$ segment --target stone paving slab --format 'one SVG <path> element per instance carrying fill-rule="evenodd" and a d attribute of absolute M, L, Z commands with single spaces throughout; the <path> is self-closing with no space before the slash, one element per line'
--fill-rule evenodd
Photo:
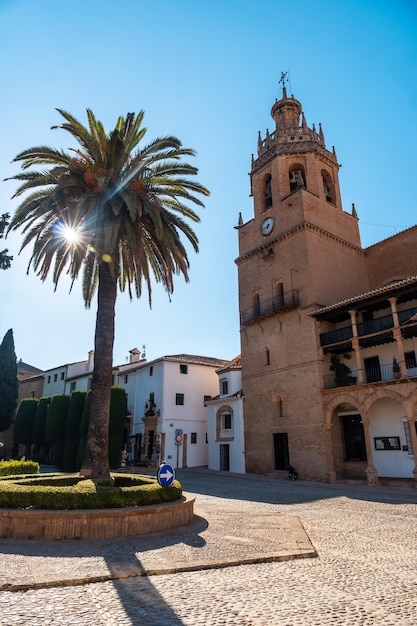
<path fill-rule="evenodd" d="M 181 528 L 139 537 L 89 541 L 54 541 L 2 540 L 0 550 L 0 590 L 15 591 L 28 589 L 76 584 L 151 575 L 219 568 L 235 565 L 315 557 L 316 553 L 298 517 L 274 512 L 246 512 L 225 510 L 218 505 L 206 502 L 200 503 L 196 499 L 194 521 L 189 525 Z"/>

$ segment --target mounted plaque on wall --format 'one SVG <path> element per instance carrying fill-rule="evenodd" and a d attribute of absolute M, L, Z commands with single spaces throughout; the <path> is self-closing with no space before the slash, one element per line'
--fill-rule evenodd
<path fill-rule="evenodd" d="M 396 436 L 394 437 L 375 437 L 374 440 L 375 446 L 375 450 L 400 450 L 400 438 Z"/>

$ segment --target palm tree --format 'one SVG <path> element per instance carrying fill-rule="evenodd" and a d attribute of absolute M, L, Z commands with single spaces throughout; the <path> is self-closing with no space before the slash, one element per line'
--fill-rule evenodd
<path fill-rule="evenodd" d="M 18 154 L 14 160 L 22 163 L 22 172 L 11 178 L 22 182 L 13 197 L 24 197 L 9 225 L 8 231 L 22 228 L 25 236 L 21 248 L 34 244 L 27 271 L 32 267 L 44 282 L 52 267 L 55 290 L 64 268 L 72 279 L 71 287 L 82 270 L 82 288 L 85 305 L 89 307 L 97 289 L 97 312 L 95 332 L 95 363 L 93 375 L 90 419 L 85 456 L 81 472 L 94 478 L 109 475 L 108 454 L 108 430 L 112 369 L 115 306 L 118 286 L 122 292 L 127 288 L 130 297 L 141 297 L 143 281 L 146 285 L 151 306 L 151 280 L 162 283 L 169 295 L 174 291 L 173 276 L 181 273 L 188 282 L 189 261 L 186 248 L 181 239 L 182 234 L 194 250 L 198 253 L 198 239 L 186 220 L 198 223 L 199 217 L 189 205 L 204 206 L 197 194 L 209 195 L 209 190 L 191 178 L 199 171 L 181 158 L 195 155 L 194 150 L 183 148 L 181 142 L 174 136 L 157 138 L 147 145 L 139 147 L 147 131 L 142 125 L 144 112 L 130 113 L 118 119 L 114 129 L 108 135 L 91 110 L 87 108 L 88 128 L 67 112 L 57 108 L 65 122 L 52 128 L 66 129 L 76 140 L 79 146 L 66 152 L 43 146 L 31 148 Z M 34 170 L 33 166 L 44 168 Z"/>

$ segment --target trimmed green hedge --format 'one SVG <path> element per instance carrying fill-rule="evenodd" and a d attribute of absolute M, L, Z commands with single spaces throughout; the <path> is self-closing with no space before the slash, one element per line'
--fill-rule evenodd
<path fill-rule="evenodd" d="M 78 474 L 46 474 L 35 477 L 30 475 L 22 476 L 4 477 L 0 478 L 0 508 L 23 508 L 64 510 L 85 509 L 118 508 L 150 505 L 174 501 L 180 499 L 182 495 L 181 485 L 177 480 L 169 487 L 161 487 L 155 478 L 139 475 L 127 476 L 123 474 L 110 474 L 114 485 L 109 487 L 109 481 L 94 480 L 83 478 Z"/>
<path fill-rule="evenodd" d="M 24 459 L 19 460 L 0 461 L 0 477 L 5 476 L 17 475 L 24 474 L 39 474 L 40 468 L 39 463 L 32 461 L 27 461 Z"/>

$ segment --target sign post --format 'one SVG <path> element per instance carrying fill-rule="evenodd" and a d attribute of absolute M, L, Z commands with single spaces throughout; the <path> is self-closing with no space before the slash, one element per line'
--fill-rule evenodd
<path fill-rule="evenodd" d="M 183 437 L 183 429 L 176 429 L 175 432 L 175 444 L 177 447 L 177 462 L 176 464 L 178 469 L 179 463 L 179 447 L 182 443 Z"/>

